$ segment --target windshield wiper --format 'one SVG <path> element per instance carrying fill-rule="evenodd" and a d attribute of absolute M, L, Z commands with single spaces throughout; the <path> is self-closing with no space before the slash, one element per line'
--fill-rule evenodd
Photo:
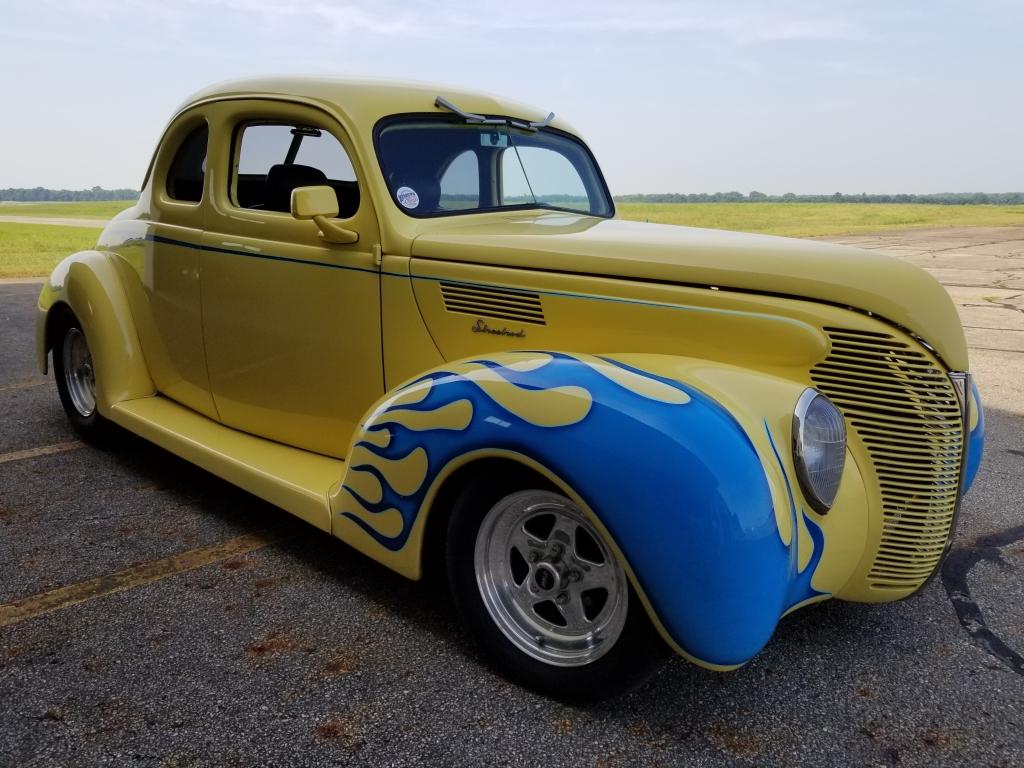
<path fill-rule="evenodd" d="M 553 120 L 555 116 L 551 111 L 543 121 L 524 121 L 511 118 L 499 117 L 489 117 L 465 111 L 439 95 L 433 104 L 437 107 L 448 110 L 460 116 L 469 124 L 498 125 L 506 125 L 532 131 L 547 127 Z"/>

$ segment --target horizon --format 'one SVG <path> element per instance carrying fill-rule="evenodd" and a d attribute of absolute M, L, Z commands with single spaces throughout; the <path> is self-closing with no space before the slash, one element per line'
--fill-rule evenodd
<path fill-rule="evenodd" d="M 967 7 L 948 1 L 892 4 L 874 0 L 853 6 L 786 0 L 769 8 L 751 0 L 720 4 L 705 0 L 680 3 L 646 0 L 623 10 L 616 3 L 573 0 L 556 8 L 514 8 L 455 0 L 440 4 L 391 0 L 308 4 L 295 0 L 189 0 L 171 5 L 145 0 L 125 4 L 109 0 L 42 1 L 8 10 L 0 37 L 0 74 L 11 118 L 0 124 L 0 187 L 133 188 L 140 184 L 153 149 L 172 112 L 189 94 L 217 81 L 271 72 L 415 78 L 487 90 L 555 112 L 576 125 L 595 152 L 614 194 L 686 194 L 706 190 L 784 190 L 773 194 L 857 194 L 866 189 L 898 189 L 867 194 L 937 194 L 947 190 L 1019 190 L 1024 171 L 1017 135 L 1024 113 L 1014 66 L 1024 9 L 1010 0 L 982 0 Z"/>
<path fill-rule="evenodd" d="M 978 190 L 949 190 L 925 193 L 915 193 L 891 191 L 825 192 L 764 192 L 760 190 L 751 190 L 747 192 L 736 190 L 721 190 L 713 192 L 670 192 L 666 191 L 650 192 L 634 192 L 612 193 L 612 198 L 697 197 L 730 196 L 739 195 L 746 202 L 758 199 L 753 195 L 763 195 L 771 200 L 792 196 L 796 198 L 828 197 L 839 196 L 845 198 L 866 197 L 914 197 L 921 198 L 951 196 L 1017 196 L 1024 197 L 1024 191 L 1010 190 L 990 191 Z M 137 198 L 142 190 L 130 187 L 108 188 L 96 185 L 73 188 L 53 188 L 37 185 L 25 187 L 0 187 L 0 203 L 25 202 L 31 203 L 54 202 L 66 202 L 61 200 L 19 200 L 5 199 L 3 195 L 13 192 L 29 192 L 41 190 L 48 193 L 87 193 L 91 192 L 114 193 L 132 192 Z M 123 197 L 97 197 L 95 201 L 105 201 L 109 202 L 131 199 Z M 670 202 L 699 202 L 697 201 L 679 200 Z M 891 200 L 884 204 L 892 204 Z"/>

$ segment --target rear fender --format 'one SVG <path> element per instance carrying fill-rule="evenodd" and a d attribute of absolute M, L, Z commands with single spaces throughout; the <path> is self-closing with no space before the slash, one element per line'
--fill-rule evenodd
<path fill-rule="evenodd" d="M 87 337 L 96 372 L 97 404 L 101 413 L 106 413 L 114 403 L 152 395 L 155 390 L 143 357 L 133 318 L 114 262 L 115 254 L 99 251 L 83 251 L 68 257 L 57 266 L 43 287 L 38 301 L 36 342 L 39 366 L 43 373 L 47 372 L 47 356 L 52 343 L 50 325 L 55 313 L 68 307 L 81 323 Z"/>

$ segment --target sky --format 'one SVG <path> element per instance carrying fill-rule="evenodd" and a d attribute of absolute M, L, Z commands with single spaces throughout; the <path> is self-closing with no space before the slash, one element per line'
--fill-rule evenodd
<path fill-rule="evenodd" d="M 591 146 L 614 194 L 673 192 L 758 191 L 769 193 L 1024 191 L 1024 0 L 717 0 L 616 2 L 572 0 L 524 3 L 442 0 L 0 0 L 0 187 L 138 187 L 166 120 L 189 94 L 219 80 L 273 74 L 304 74 L 415 79 L 483 89 L 557 113 L 576 127 Z"/>

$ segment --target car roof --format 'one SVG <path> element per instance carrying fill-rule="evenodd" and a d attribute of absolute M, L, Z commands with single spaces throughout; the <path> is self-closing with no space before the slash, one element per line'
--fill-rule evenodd
<path fill-rule="evenodd" d="M 446 85 L 421 82 L 371 78 L 355 79 L 319 77 L 268 77 L 221 82 L 197 92 L 183 104 L 180 111 L 202 101 L 243 97 L 276 96 L 290 96 L 319 101 L 331 105 L 361 127 L 369 128 L 382 118 L 393 114 L 439 112 L 434 100 L 440 95 L 467 112 L 515 117 L 531 120 L 543 120 L 551 110 L 543 110 L 487 93 Z M 563 130 L 574 132 L 564 121 L 557 119 L 551 125 Z"/>

